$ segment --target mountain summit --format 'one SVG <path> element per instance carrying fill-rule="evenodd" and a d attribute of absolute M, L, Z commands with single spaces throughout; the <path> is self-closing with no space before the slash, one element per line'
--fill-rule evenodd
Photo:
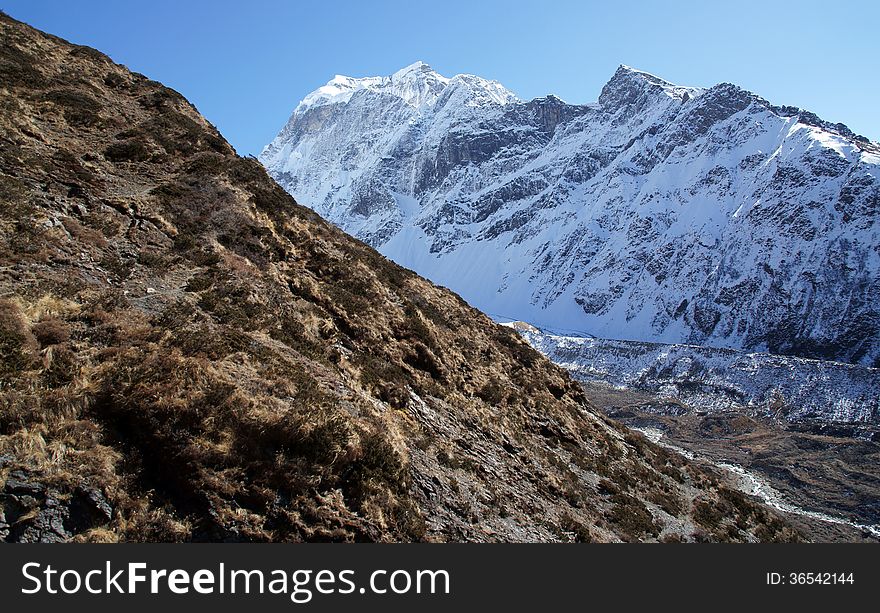
<path fill-rule="evenodd" d="M 522 102 L 500 85 L 465 75 L 446 80 L 431 71 L 437 99 L 419 106 L 369 86 L 317 108 L 302 104 L 259 158 L 273 177 L 299 200 L 397 262 L 459 292 L 469 302 L 490 314 L 606 338 L 700 344 L 880 366 L 880 231 L 876 220 L 880 206 L 880 147 L 839 124 L 832 124 L 803 109 L 776 105 L 727 82 L 708 88 L 683 87 L 627 66 L 620 66 L 592 105 L 570 105 L 553 96 Z M 424 79 L 427 68 L 418 63 L 401 72 Z"/>
<path fill-rule="evenodd" d="M 387 77 L 376 77 L 356 78 L 337 75 L 325 85 L 306 96 L 297 108 L 296 112 L 303 112 L 308 109 L 326 105 L 348 102 L 353 95 L 362 91 L 370 91 L 395 97 L 416 108 L 433 103 L 450 81 L 432 70 L 430 66 L 422 62 L 416 62 Z"/>

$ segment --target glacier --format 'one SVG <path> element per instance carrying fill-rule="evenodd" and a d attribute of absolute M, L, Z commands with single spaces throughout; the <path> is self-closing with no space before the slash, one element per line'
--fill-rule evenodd
<path fill-rule="evenodd" d="M 846 423 L 864 427 L 872 436 L 880 422 L 880 370 L 852 364 L 699 346 L 611 340 L 553 334 L 521 322 L 502 323 L 516 330 L 536 349 L 570 372 L 575 379 L 585 382 L 605 384 L 621 389 L 635 389 L 647 392 L 670 404 L 660 403 L 661 410 L 673 413 L 734 411 L 793 422 Z"/>

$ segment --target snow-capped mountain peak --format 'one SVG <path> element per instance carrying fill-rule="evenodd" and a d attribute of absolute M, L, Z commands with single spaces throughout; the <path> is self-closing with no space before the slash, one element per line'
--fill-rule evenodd
<path fill-rule="evenodd" d="M 401 81 L 413 75 L 437 75 L 430 65 L 421 60 L 417 60 L 411 64 L 399 70 L 391 75 L 391 81 Z"/>
<path fill-rule="evenodd" d="M 621 65 L 593 104 L 571 105 L 551 96 L 523 102 L 501 85 L 469 74 L 443 79 L 421 62 L 390 76 L 356 80 L 361 91 L 335 93 L 331 107 L 297 111 L 260 158 L 271 174 L 296 198 L 398 262 L 454 290 L 486 312 L 535 323 L 545 328 L 574 329 L 607 338 L 700 344 L 880 365 L 880 226 L 880 147 L 839 124 L 831 124 L 797 107 L 779 106 L 727 82 L 707 88 L 678 86 L 652 74 Z"/>
<path fill-rule="evenodd" d="M 496 81 L 485 79 L 476 75 L 460 74 L 450 78 L 441 75 L 423 61 L 417 61 L 387 76 L 354 77 L 337 75 L 327 83 L 307 95 L 294 111 L 301 113 L 311 108 L 327 105 L 348 103 L 352 95 L 361 90 L 390 95 L 400 99 L 413 108 L 422 109 L 433 105 L 448 88 L 447 99 L 454 98 L 451 91 L 458 91 L 461 102 L 469 106 L 479 106 L 488 104 L 503 105 L 518 101 L 516 96 Z"/>
<path fill-rule="evenodd" d="M 702 94 L 705 88 L 678 86 L 652 74 L 622 64 L 601 91 L 598 102 L 604 108 L 613 110 L 622 107 L 630 106 L 647 98 L 653 102 L 660 96 L 665 96 L 679 102 L 685 102 Z"/>
<path fill-rule="evenodd" d="M 436 72 L 426 62 L 418 61 L 396 72 L 389 77 L 390 86 L 386 88 L 388 92 L 401 98 L 408 104 L 416 108 L 433 104 L 439 95 L 446 87 L 450 80 Z"/>
<path fill-rule="evenodd" d="M 388 76 L 353 77 L 342 75 L 337 75 L 327 83 L 307 95 L 294 111 L 303 112 L 308 109 L 326 105 L 347 103 L 355 92 L 366 90 L 391 95 L 401 99 L 411 106 L 416 107 L 432 104 L 451 80 L 434 71 L 428 64 L 418 61 Z"/>
<path fill-rule="evenodd" d="M 519 101 L 517 96 L 497 81 L 485 79 L 476 75 L 464 74 L 458 74 L 449 81 L 450 89 L 458 88 L 465 92 L 466 103 L 470 106 L 497 105 L 504 105 Z"/>
<path fill-rule="evenodd" d="M 359 89 L 367 87 L 366 79 L 356 79 L 342 75 L 337 75 L 326 84 L 318 88 L 306 96 L 297 107 L 295 111 L 299 111 L 327 104 L 342 103 L 347 102 L 353 92 Z"/>

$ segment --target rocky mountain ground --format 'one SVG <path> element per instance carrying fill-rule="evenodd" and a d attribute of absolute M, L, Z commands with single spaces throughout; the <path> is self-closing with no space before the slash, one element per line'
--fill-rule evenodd
<path fill-rule="evenodd" d="M 773 511 L 727 487 L 712 474 L 604 417 L 565 371 L 449 292 L 401 268 L 299 205 L 273 181 L 255 159 L 242 158 L 179 93 L 115 64 L 99 52 L 43 34 L 4 15 L 0 17 L 0 484 L 0 538 L 11 541 L 620 541 L 795 540 L 802 537 Z"/>

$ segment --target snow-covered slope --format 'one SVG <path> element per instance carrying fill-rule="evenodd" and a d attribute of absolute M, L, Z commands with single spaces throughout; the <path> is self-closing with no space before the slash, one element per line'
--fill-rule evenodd
<path fill-rule="evenodd" d="M 552 96 L 523 103 L 497 83 L 466 74 L 445 78 L 421 62 L 388 77 L 336 78 L 306 97 L 259 159 L 294 197 L 398 262 L 455 291 L 486 313 L 529 321 L 545 328 L 575 329 L 606 338 L 698 344 L 880 365 L 880 238 L 876 221 L 880 204 L 880 148 L 839 124 L 830 124 L 801 109 L 776 106 L 730 83 L 705 89 L 682 87 L 622 65 L 592 105 L 569 105 Z"/>
<path fill-rule="evenodd" d="M 607 383 L 616 387 L 638 389 L 678 401 L 693 410 L 708 411 L 737 409 L 769 416 L 782 416 L 792 421 L 811 420 L 823 422 L 858 422 L 880 426 L 880 370 L 851 364 L 688 345 L 676 345 L 565 336 L 543 332 L 531 326 L 515 323 L 511 325 L 534 347 L 582 381 Z"/>

